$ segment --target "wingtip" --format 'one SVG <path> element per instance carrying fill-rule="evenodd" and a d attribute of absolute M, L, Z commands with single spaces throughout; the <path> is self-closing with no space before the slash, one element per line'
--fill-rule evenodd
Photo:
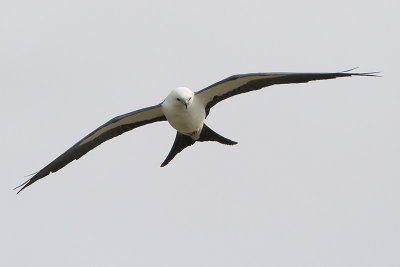
<path fill-rule="evenodd" d="M 352 75 L 361 76 L 377 77 L 382 77 L 382 76 L 378 74 L 381 72 L 376 71 L 376 72 L 360 73 L 351 73 Z"/>
<path fill-rule="evenodd" d="M 344 73 L 346 72 L 350 72 L 354 70 L 359 68 L 359 66 L 355 67 L 354 67 L 350 69 L 344 71 L 340 71 Z"/>
<path fill-rule="evenodd" d="M 19 189 L 16 194 L 18 194 L 27 187 L 36 181 L 37 180 L 31 179 L 35 177 L 31 177 L 31 178 L 27 180 L 18 186 L 12 189 L 15 190 Z M 35 172 L 25 176 L 24 177 L 34 176 L 38 174 L 40 172 L 38 171 L 36 172 Z"/>
<path fill-rule="evenodd" d="M 15 190 L 19 189 L 16 194 L 18 194 L 28 186 L 31 184 L 30 181 L 32 179 L 30 179 L 26 181 L 20 185 L 12 189 Z"/>
<path fill-rule="evenodd" d="M 359 68 L 360 67 L 356 67 L 343 71 L 339 72 L 341 73 L 345 73 L 349 75 L 350 76 L 354 75 L 357 76 L 363 76 L 378 77 L 382 77 L 381 75 L 377 75 L 381 72 L 377 71 L 373 72 L 357 73 L 351 73 L 351 71 L 353 71 Z"/>

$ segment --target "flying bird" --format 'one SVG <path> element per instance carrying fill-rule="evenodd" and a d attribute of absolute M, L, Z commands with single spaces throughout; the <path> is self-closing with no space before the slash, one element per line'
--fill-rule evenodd
<path fill-rule="evenodd" d="M 78 159 L 99 145 L 108 140 L 138 127 L 158 121 L 167 121 L 177 131 L 175 140 L 170 151 L 161 166 L 165 166 L 179 153 L 187 147 L 192 145 L 197 141 L 215 141 L 227 145 L 234 145 L 238 143 L 218 134 L 209 128 L 204 122 L 212 107 L 221 101 L 235 95 L 261 89 L 276 84 L 305 83 L 315 80 L 333 79 L 338 77 L 361 76 L 376 76 L 377 72 L 363 73 L 352 73 L 352 69 L 347 71 L 332 73 L 257 73 L 234 75 L 211 85 L 197 92 L 193 92 L 185 87 L 178 87 L 171 91 L 162 103 L 115 117 L 99 127 L 86 136 L 38 172 L 34 173 L 31 178 L 16 188 L 20 188 L 18 193 L 35 182 L 51 173 L 59 170 L 74 160 Z"/>

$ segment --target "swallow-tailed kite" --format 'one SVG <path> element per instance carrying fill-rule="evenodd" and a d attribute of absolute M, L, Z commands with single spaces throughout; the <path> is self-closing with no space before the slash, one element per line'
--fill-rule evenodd
<path fill-rule="evenodd" d="M 332 78 L 355 76 L 377 76 L 376 72 L 366 73 L 353 73 L 348 71 L 333 73 L 256 73 L 235 75 L 213 84 L 200 91 L 194 92 L 184 87 L 179 87 L 171 91 L 162 103 L 118 116 L 112 119 L 99 127 L 78 142 L 42 169 L 36 173 L 28 180 L 19 186 L 20 189 L 18 193 L 38 180 L 62 168 L 74 160 L 78 159 L 94 148 L 106 141 L 138 127 L 151 123 L 166 120 L 177 131 L 174 143 L 169 153 L 161 166 L 162 167 L 166 165 L 180 152 L 187 147 L 192 145 L 197 141 L 214 141 L 228 145 L 233 145 L 238 143 L 218 134 L 209 128 L 204 122 L 209 113 L 211 108 L 219 102 L 232 96 L 256 90 L 276 84 L 304 83 L 315 80 L 334 79 Z"/>

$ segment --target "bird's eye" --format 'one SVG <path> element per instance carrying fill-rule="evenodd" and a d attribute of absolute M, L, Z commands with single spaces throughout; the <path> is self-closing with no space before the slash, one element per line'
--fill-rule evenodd
<path fill-rule="evenodd" d="M 178 101 L 180 101 L 180 98 L 175 99 Z"/>

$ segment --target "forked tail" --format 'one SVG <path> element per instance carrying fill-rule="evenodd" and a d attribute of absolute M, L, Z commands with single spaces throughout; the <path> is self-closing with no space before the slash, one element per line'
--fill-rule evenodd
<path fill-rule="evenodd" d="M 161 167 L 163 167 L 167 165 L 174 157 L 184 149 L 187 147 L 192 145 L 197 141 L 203 142 L 208 141 L 214 141 L 227 145 L 234 145 L 238 143 L 234 141 L 233 141 L 218 134 L 212 130 L 206 125 L 204 123 L 202 130 L 202 131 L 198 140 L 194 140 L 189 136 L 177 132 L 175 140 L 171 149 L 168 155 L 164 161 L 161 165 Z"/>

